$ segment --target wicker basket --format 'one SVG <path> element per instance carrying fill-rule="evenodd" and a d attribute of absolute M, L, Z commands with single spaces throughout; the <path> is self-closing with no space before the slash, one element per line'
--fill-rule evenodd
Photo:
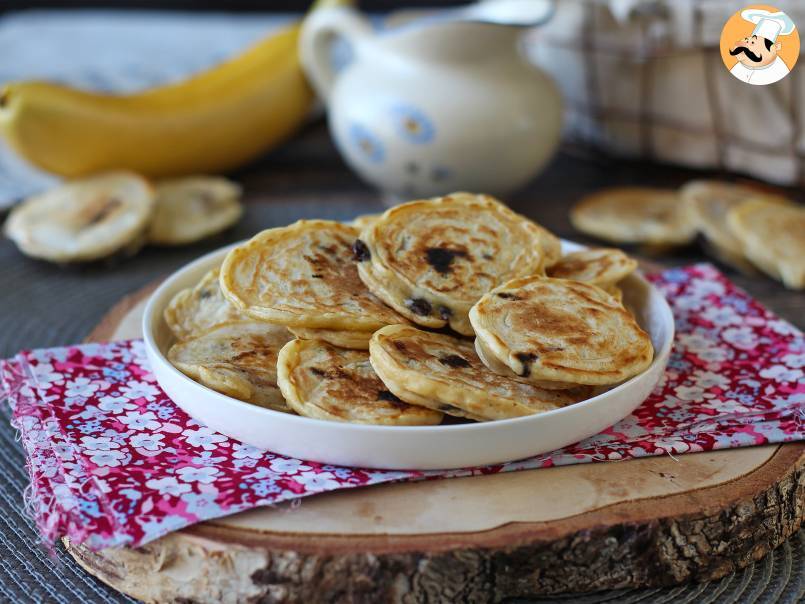
<path fill-rule="evenodd" d="M 768 86 L 754 86 L 737 81 L 724 67 L 719 52 L 719 37 L 724 24 L 737 8 L 735 2 L 720 0 L 561 0 L 550 24 L 529 34 L 526 48 L 535 62 L 552 74 L 563 91 L 567 106 L 567 139 L 588 143 L 618 154 L 643 157 L 691 167 L 723 169 L 743 173 L 777 184 L 805 184 L 805 63 L 801 61 L 784 80 Z M 801 0 L 781 0 L 775 4 L 797 23 L 805 24 L 805 2 Z"/>

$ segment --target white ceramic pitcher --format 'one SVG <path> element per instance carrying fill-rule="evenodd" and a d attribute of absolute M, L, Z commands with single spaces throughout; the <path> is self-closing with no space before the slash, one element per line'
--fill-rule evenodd
<path fill-rule="evenodd" d="M 331 133 L 343 157 L 365 180 L 392 194 L 407 199 L 463 190 L 501 194 L 517 189 L 534 177 L 556 149 L 561 129 L 562 107 L 560 95 L 552 80 L 524 59 L 518 46 L 522 27 L 461 19 L 424 19 L 401 27 L 376 33 L 364 17 L 348 7 L 318 10 L 305 23 L 300 44 L 301 61 L 315 88 L 327 105 Z M 340 37 L 348 44 L 348 62 L 341 70 L 334 67 L 331 50 L 333 40 Z"/>

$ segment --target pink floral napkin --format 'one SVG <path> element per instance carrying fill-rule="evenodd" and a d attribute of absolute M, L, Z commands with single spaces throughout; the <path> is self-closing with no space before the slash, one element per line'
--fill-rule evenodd
<path fill-rule="evenodd" d="M 551 453 L 491 467 L 446 471 L 382 471 L 334 466 L 294 459 L 256 449 L 221 435 L 189 418 L 158 387 L 147 363 L 141 341 L 90 344 L 24 352 L 0 364 L 0 388 L 9 402 L 26 453 L 32 486 L 28 502 L 43 536 L 48 542 L 65 535 L 94 549 L 117 546 L 139 546 L 165 534 L 197 522 L 316 493 L 393 481 L 444 478 L 666 454 L 673 454 L 802 440 L 805 396 L 805 340 L 799 330 L 764 309 L 708 264 L 666 271 L 652 278 L 672 303 L 678 336 L 664 381 L 636 412 L 598 435 Z"/>

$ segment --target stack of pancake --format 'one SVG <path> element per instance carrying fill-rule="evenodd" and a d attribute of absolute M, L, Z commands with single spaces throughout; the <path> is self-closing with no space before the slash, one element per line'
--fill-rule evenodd
<path fill-rule="evenodd" d="M 562 256 L 560 241 L 547 230 L 486 195 L 457 193 L 443 197 L 406 203 L 377 216 L 364 216 L 349 224 L 314 219 L 264 231 L 229 253 L 220 268 L 209 273 L 196 287 L 179 293 L 166 310 L 164 318 L 178 340 L 167 356 L 176 367 L 205 386 L 248 402 L 319 419 L 389 425 L 430 425 L 445 421 L 485 421 L 529 415 L 576 403 L 646 370 L 654 355 L 650 339 L 622 303 L 618 283 L 636 269 L 636 262 L 615 249 L 588 250 Z"/>

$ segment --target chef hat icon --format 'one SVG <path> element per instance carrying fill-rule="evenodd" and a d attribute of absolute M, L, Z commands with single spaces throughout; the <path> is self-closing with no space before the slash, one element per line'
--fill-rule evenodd
<path fill-rule="evenodd" d="M 752 34 L 762 37 L 774 42 L 779 35 L 788 35 L 792 33 L 795 28 L 793 21 L 784 13 L 780 11 L 776 12 L 772 12 L 762 9 L 747 9 L 741 12 L 741 17 L 745 20 L 750 22 L 756 24 Z"/>

